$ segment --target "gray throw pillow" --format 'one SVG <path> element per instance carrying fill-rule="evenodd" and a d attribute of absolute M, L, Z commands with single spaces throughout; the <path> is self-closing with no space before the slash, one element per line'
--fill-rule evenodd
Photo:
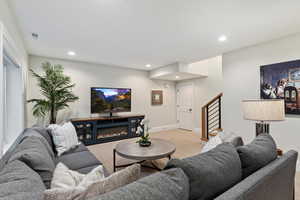
<path fill-rule="evenodd" d="M 39 174 L 44 183 L 46 187 L 46 188 L 50 188 L 51 181 L 52 177 L 55 167 L 55 163 L 48 151 L 45 147 L 45 144 L 41 141 L 39 137 L 31 136 L 29 136 L 24 139 L 17 147 L 13 153 L 9 161 L 10 162 L 14 161 L 15 160 L 19 160 L 23 162 L 28 165 L 28 166 Z"/>
<path fill-rule="evenodd" d="M 49 144 L 48 139 L 48 137 L 47 139 L 45 135 L 44 137 L 44 133 L 40 133 L 36 128 L 27 128 L 24 132 L 23 138 L 20 142 L 20 143 L 28 137 L 35 137 L 39 138 L 42 143 L 43 143 L 44 147 L 48 152 L 54 161 L 56 160 L 56 154 L 54 152 L 52 146 L 51 148 L 51 144 Z"/>
<path fill-rule="evenodd" d="M 167 164 L 166 169 L 173 168 L 181 168 L 189 178 L 190 188 L 190 200 L 200 200 L 213 199 L 222 193 L 230 188 L 237 183 L 242 179 L 242 173 L 241 164 L 238 153 L 233 145 L 229 143 L 224 143 L 219 145 L 215 148 L 207 152 L 190 157 L 182 159 L 183 160 L 175 159 L 170 160 Z"/>
<path fill-rule="evenodd" d="M 24 163 L 20 161 L 16 160 L 7 164 L 0 172 L 0 199 L 3 200 L 39 200 L 43 199 L 43 194 L 45 187 L 39 175 L 30 168 Z"/>
<path fill-rule="evenodd" d="M 187 177 L 181 169 L 171 169 L 165 171 L 159 172 L 145 177 L 125 186 L 104 194 L 90 199 L 88 200 L 189 200 L 189 183 Z"/>
<path fill-rule="evenodd" d="M 243 146 L 237 147 L 237 150 L 239 154 L 242 165 L 243 177 L 244 178 L 250 175 L 254 172 L 263 167 L 269 163 L 277 158 L 277 149 L 276 144 L 272 137 L 268 134 L 260 134 L 249 144 Z"/>
<path fill-rule="evenodd" d="M 235 138 L 231 138 L 231 140 L 229 142 L 235 147 L 243 146 L 244 144 L 244 143 L 241 137 L 233 137 Z"/>
<path fill-rule="evenodd" d="M 50 130 L 48 130 L 48 129 L 44 127 L 34 126 L 35 127 L 31 127 L 33 128 L 31 129 L 35 131 L 46 139 L 48 143 L 51 148 L 51 149 L 54 153 L 56 156 L 57 152 L 55 146 Z"/>

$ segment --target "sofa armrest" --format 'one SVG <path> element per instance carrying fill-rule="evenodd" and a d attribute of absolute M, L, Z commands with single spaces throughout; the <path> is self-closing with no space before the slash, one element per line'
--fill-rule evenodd
<path fill-rule="evenodd" d="M 267 165 L 246 178 L 236 185 L 216 198 L 216 200 L 264 200 L 268 199 L 277 200 L 293 200 L 294 198 L 295 173 L 296 169 L 296 165 L 298 154 L 295 150 L 291 150 Z"/>

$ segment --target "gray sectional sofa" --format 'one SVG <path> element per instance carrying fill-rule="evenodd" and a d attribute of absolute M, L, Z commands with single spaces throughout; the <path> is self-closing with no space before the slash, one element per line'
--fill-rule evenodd
<path fill-rule="evenodd" d="M 43 199 L 43 191 L 50 187 L 51 180 L 53 172 L 57 163 L 62 162 L 71 169 L 85 174 L 89 172 L 97 166 L 102 165 L 102 163 L 82 144 L 73 149 L 69 150 L 59 157 L 56 154 L 55 148 L 53 143 L 52 138 L 47 129 L 43 128 L 36 127 L 25 129 L 12 146 L 1 159 L 0 164 L 0 199 L 15 200 Z M 104 169 L 107 177 L 108 174 L 105 168 Z"/>
<path fill-rule="evenodd" d="M 276 146 L 271 136 L 267 135 L 255 139 L 250 145 L 243 145 L 241 138 L 235 138 L 232 143 L 224 143 L 205 153 L 182 159 L 171 159 L 164 170 L 143 178 L 125 186 L 88 200 L 207 200 L 211 199 L 222 200 L 290 200 L 294 199 L 294 185 L 295 171 L 297 159 L 297 152 L 292 150 L 279 157 L 275 154 L 276 150 Z M 31 128 L 25 130 L 12 147 L 2 158 L 0 164 L 0 200 L 38 200 L 43 199 L 43 193 L 49 185 L 51 181 L 51 173 L 58 162 L 63 162 L 70 168 L 78 171 L 82 173 L 87 173 L 92 170 L 95 166 L 101 165 L 94 155 L 90 153 L 86 147 L 82 145 L 65 153 L 61 157 L 57 157 L 51 137 L 45 128 Z"/>

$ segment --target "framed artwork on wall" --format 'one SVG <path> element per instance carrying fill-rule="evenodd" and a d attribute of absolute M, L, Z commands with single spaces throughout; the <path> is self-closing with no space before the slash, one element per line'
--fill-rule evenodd
<path fill-rule="evenodd" d="M 152 90 L 151 95 L 151 99 L 152 105 L 162 105 L 163 103 L 163 91 L 161 90 Z"/>
<path fill-rule="evenodd" d="M 295 60 L 293 61 L 285 62 L 267 65 L 261 66 L 260 69 L 260 95 L 262 99 L 285 99 L 285 114 L 293 114 L 300 115 L 300 60 Z"/>

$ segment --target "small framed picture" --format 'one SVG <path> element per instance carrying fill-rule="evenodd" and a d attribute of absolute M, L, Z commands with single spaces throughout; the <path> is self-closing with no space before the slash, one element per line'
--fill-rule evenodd
<path fill-rule="evenodd" d="M 163 103 L 163 91 L 161 90 L 152 90 L 151 94 L 152 104 L 153 105 L 162 105 Z"/>

